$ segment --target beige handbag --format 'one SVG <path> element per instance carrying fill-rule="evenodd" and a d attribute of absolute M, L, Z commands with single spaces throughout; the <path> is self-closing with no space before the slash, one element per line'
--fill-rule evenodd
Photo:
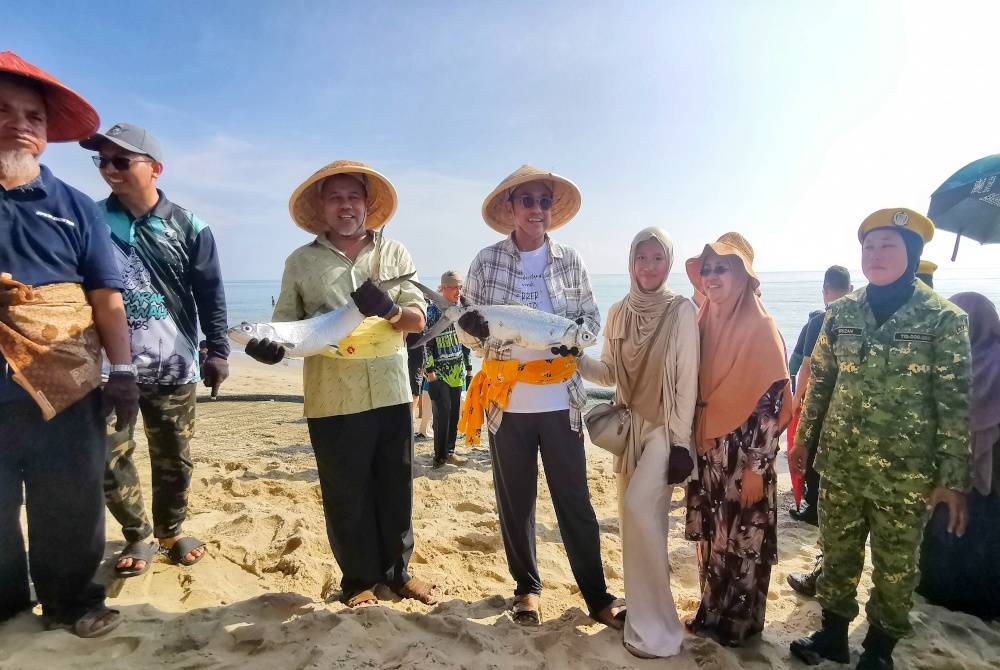
<path fill-rule="evenodd" d="M 591 441 L 596 445 L 616 456 L 621 456 L 624 452 L 627 445 L 631 428 L 631 411 L 626 405 L 607 402 L 596 405 L 588 411 L 584 418 Z"/>

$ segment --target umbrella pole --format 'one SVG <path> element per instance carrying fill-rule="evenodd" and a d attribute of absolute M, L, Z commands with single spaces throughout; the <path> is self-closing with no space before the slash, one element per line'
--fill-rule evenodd
<path fill-rule="evenodd" d="M 951 260 L 953 263 L 956 259 L 960 241 L 961 237 L 960 233 L 956 235 L 956 239 L 951 258 Z"/>

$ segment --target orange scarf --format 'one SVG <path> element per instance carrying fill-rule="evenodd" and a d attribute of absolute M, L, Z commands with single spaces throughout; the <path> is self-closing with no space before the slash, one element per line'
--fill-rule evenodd
<path fill-rule="evenodd" d="M 465 405 L 461 413 L 458 430 L 466 435 L 466 446 L 478 445 L 480 433 L 484 420 L 484 414 L 491 404 L 497 405 L 501 410 L 506 408 L 515 384 L 519 381 L 534 384 L 552 384 L 565 382 L 571 378 L 576 371 L 577 365 L 575 357 L 560 357 L 552 359 L 535 360 L 526 362 L 515 360 L 500 360 L 488 359 L 484 361 L 481 371 L 475 376 L 467 392 Z"/>
<path fill-rule="evenodd" d="M 695 424 L 695 439 L 699 453 L 704 453 L 712 447 L 715 439 L 729 434 L 750 418 L 763 394 L 778 380 L 789 380 L 784 343 L 774 322 L 755 293 L 749 276 L 741 264 L 730 256 L 722 256 L 730 267 L 734 283 L 733 297 L 718 305 L 707 299 L 701 307 L 698 320 L 701 339 L 701 362 L 699 372 L 699 400 Z M 779 420 L 781 430 L 789 423 L 792 411 L 790 385 L 786 384 Z"/>
<path fill-rule="evenodd" d="M 40 408 L 45 420 L 50 420 L 58 413 L 80 400 L 100 384 L 101 345 L 93 322 L 91 309 L 81 285 L 69 283 L 52 284 L 36 288 L 22 284 L 5 273 L 0 276 L 0 350 L 13 372 L 13 380 L 25 389 Z"/>

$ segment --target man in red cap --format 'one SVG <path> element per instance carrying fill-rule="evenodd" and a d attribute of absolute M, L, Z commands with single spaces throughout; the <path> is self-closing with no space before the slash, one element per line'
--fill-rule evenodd
<path fill-rule="evenodd" d="M 0 622 L 31 609 L 28 564 L 19 517 L 23 500 L 30 534 L 30 574 L 48 626 L 67 628 L 83 638 L 106 634 L 120 623 L 120 614 L 104 605 L 104 587 L 91 582 L 104 550 L 104 417 L 113 407 L 121 427 L 134 419 L 139 405 L 122 297 L 121 276 L 112 255 L 108 231 L 93 201 L 52 175 L 38 160 L 49 141 L 73 141 L 88 137 L 98 128 L 98 114 L 81 96 L 10 51 L 0 53 L 0 437 Z M 101 348 L 111 362 L 111 376 L 101 392 Z"/>

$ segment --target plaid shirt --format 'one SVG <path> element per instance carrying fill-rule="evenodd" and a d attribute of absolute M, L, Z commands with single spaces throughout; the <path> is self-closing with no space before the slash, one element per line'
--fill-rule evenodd
<path fill-rule="evenodd" d="M 574 249 L 557 243 L 545 236 L 549 253 L 543 279 L 548 290 L 554 313 L 573 320 L 582 317 L 587 327 L 595 334 L 600 330 L 600 316 L 585 266 Z M 511 235 L 503 240 L 480 251 L 469 269 L 462 292 L 464 298 L 474 305 L 505 305 L 518 303 L 516 289 L 522 277 L 520 254 Z M 479 355 L 487 359 L 507 360 L 511 359 L 511 343 L 490 337 L 481 342 L 458 329 L 460 340 Z M 570 409 L 569 413 L 572 430 L 582 431 L 582 410 L 586 403 L 586 395 L 579 372 L 567 382 Z M 487 421 L 490 432 L 495 434 L 501 423 L 504 411 L 492 402 L 487 411 Z"/>

